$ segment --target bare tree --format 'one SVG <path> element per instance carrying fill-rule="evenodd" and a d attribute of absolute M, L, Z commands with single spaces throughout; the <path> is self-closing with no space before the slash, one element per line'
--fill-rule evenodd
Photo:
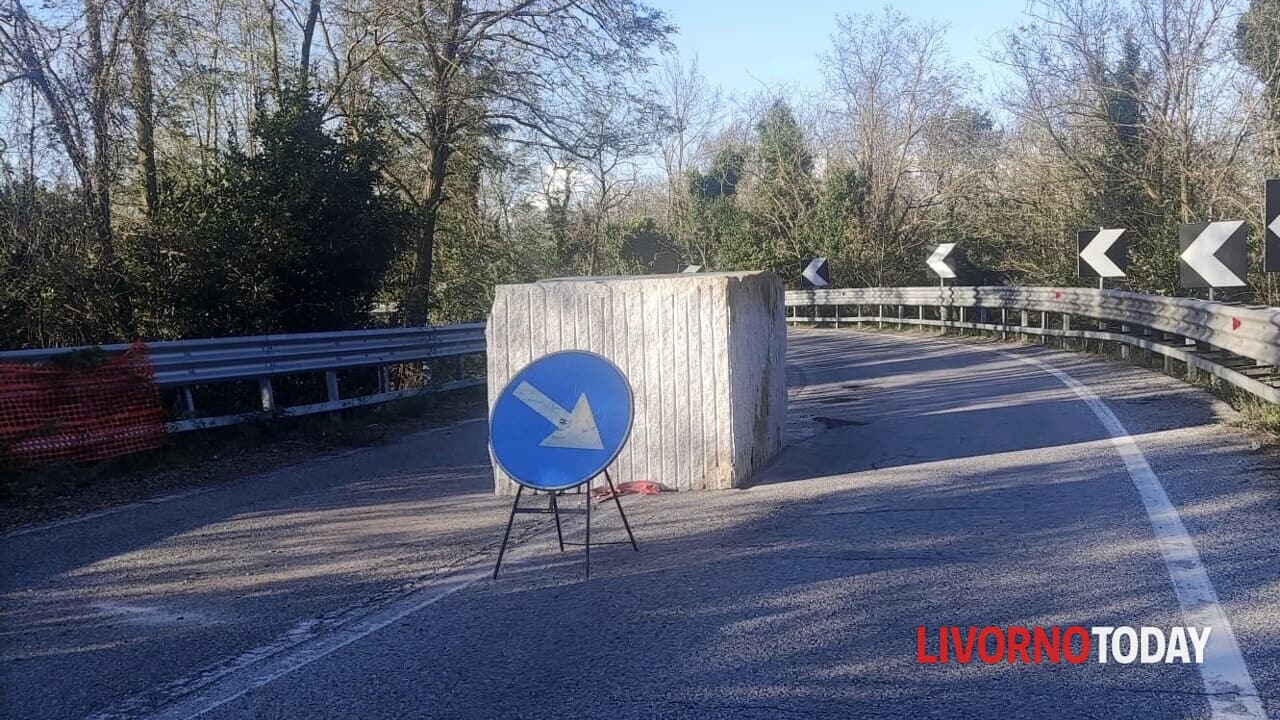
<path fill-rule="evenodd" d="M 849 163 L 856 167 L 866 188 L 865 210 L 866 224 L 857 241 L 867 248 L 865 281 L 877 285 L 890 284 L 906 278 L 896 275 L 930 238 L 926 238 L 923 211 L 940 203 L 942 187 L 925 181 L 926 169 L 920 166 L 928 128 L 946 119 L 954 110 L 967 79 L 948 62 L 942 26 L 916 22 L 888 9 L 880 17 L 852 16 L 838 18 L 832 49 L 825 60 L 836 120 L 845 128 L 845 137 L 828 161 Z"/>
<path fill-rule="evenodd" d="M 425 295 L 430 281 L 433 243 L 453 153 L 464 135 L 521 134 L 529 143 L 550 145 L 577 154 L 589 133 L 558 99 L 570 94 L 635 99 L 632 85 L 618 80 L 646 70 L 651 62 L 647 52 L 672 30 L 662 14 L 632 0 L 585 0 L 568 4 L 552 0 L 434 0 L 396 5 L 378 39 L 380 67 L 389 78 L 395 95 L 389 99 L 396 128 L 411 155 L 419 158 L 415 181 L 401 185 L 420 211 L 409 292 Z"/>
<path fill-rule="evenodd" d="M 724 109 L 720 89 L 709 84 L 698 68 L 696 55 L 687 65 L 678 58 L 672 58 L 665 62 L 659 74 L 659 90 L 662 104 L 669 115 L 669 122 L 663 134 L 661 146 L 662 158 L 667 184 L 667 223 L 674 228 L 678 218 L 684 214 L 681 204 L 686 199 L 681 191 L 685 174 L 691 164 L 701 159 L 706 145 L 711 135 L 723 121 Z"/>
<path fill-rule="evenodd" d="M 16 77 L 31 83 L 43 98 L 57 136 L 79 180 L 80 189 L 101 263 L 101 281 L 113 296 L 122 328 L 133 330 L 132 305 L 126 291 L 117 256 L 113 234 L 111 197 L 113 177 L 112 156 L 113 147 L 109 114 L 115 99 L 116 66 L 129 5 L 110 13 L 104 0 L 83 0 L 83 21 L 78 33 L 74 28 L 48 28 L 34 20 L 20 0 L 7 0 L 0 14 L 0 48 L 5 66 L 16 72 Z M 88 117 L 89 127 L 86 132 L 80 121 L 81 112 Z M 61 66 L 69 69 L 69 76 L 59 71 Z"/>

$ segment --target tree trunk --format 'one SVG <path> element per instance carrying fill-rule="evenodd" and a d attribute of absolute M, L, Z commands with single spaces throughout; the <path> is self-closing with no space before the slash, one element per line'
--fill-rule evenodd
<path fill-rule="evenodd" d="M 276 4 L 274 0 L 263 0 L 263 9 L 266 14 L 267 30 L 270 43 L 272 89 L 274 98 L 278 101 L 282 92 L 282 83 L 280 65 L 280 52 L 275 8 Z"/>
<path fill-rule="evenodd" d="M 146 0 L 133 0 L 130 21 L 130 42 L 134 64 L 134 71 L 132 79 L 132 99 L 136 116 L 137 163 L 142 185 L 145 215 L 149 218 L 153 217 L 159 207 L 154 122 L 152 73 L 148 49 L 149 23 Z"/>
<path fill-rule="evenodd" d="M 457 66 L 461 17 L 464 9 L 462 0 L 451 0 L 442 37 L 432 56 L 433 84 L 430 103 L 431 114 L 428 145 L 430 161 L 421 202 L 422 211 L 421 226 L 416 240 L 414 262 L 406 299 L 412 311 L 405 313 L 405 319 L 410 325 L 424 323 L 428 306 L 434 242 L 439 210 L 445 198 L 445 185 L 455 132 L 452 115 L 452 85 Z"/>
<path fill-rule="evenodd" d="M 414 262 L 408 290 L 410 295 L 409 304 L 410 311 L 404 317 L 410 325 L 419 325 L 427 322 L 427 315 L 433 255 L 434 237 L 437 225 L 439 210 L 444 200 L 444 185 L 447 174 L 447 165 L 451 150 L 449 137 L 437 136 L 433 133 L 431 144 L 431 160 L 425 185 L 419 231 L 416 237 Z M 447 110 L 443 110 L 441 119 L 447 123 Z"/>
<path fill-rule="evenodd" d="M 301 48 L 298 86 L 301 91 L 306 92 L 309 82 L 310 58 L 314 33 L 321 7 L 319 0 L 311 0 L 307 17 L 303 30 L 303 34 Z"/>
<path fill-rule="evenodd" d="M 108 125 L 109 75 L 102 39 L 103 11 L 102 0 L 84 0 L 85 21 L 89 44 L 87 68 L 90 82 L 89 113 L 94 151 L 89 173 L 90 179 L 88 212 L 92 231 L 101 255 L 100 276 L 105 288 L 111 293 L 119 327 L 127 336 L 132 334 L 134 321 L 132 308 L 116 253 L 111 221 L 110 129 Z"/>

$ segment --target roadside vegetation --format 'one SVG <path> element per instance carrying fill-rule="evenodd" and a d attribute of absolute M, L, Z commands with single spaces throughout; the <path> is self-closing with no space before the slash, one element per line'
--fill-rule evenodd
<path fill-rule="evenodd" d="M 894 10 L 838 17 L 815 31 L 823 61 L 822 91 L 811 95 L 780 85 L 747 97 L 725 95 L 673 48 L 678 20 L 634 0 L 426 0 L 313 0 L 228 4 L 206 0 L 0 0 L 0 347 L 11 348 L 198 336 L 349 328 L 373 324 L 481 320 L 495 283 L 564 275 L 672 271 L 687 263 L 714 270 L 770 267 L 792 282 L 808 257 L 829 256 L 837 286 L 927 284 L 923 260 L 935 242 L 960 241 L 986 282 L 1073 284 L 1076 229 L 1103 226 L 1128 228 L 1132 255 L 1130 289 L 1175 294 L 1177 225 L 1194 220 L 1245 218 L 1258 238 L 1262 180 L 1280 173 L 1280 9 L 1275 0 L 1035 1 L 991 45 L 1001 76 L 986 85 L 948 57 L 945 28 Z M 1275 282 L 1259 273 L 1245 297 L 1276 305 Z"/>

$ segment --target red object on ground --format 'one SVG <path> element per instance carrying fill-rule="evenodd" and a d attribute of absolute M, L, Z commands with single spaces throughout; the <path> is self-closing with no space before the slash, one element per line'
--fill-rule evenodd
<path fill-rule="evenodd" d="M 651 481 L 632 481 L 616 484 L 616 490 L 618 495 L 638 494 L 643 495 L 655 495 L 661 492 L 668 492 L 672 490 L 659 483 Z M 601 500 L 610 499 L 612 495 L 608 486 L 594 488 L 591 492 L 592 496 Z"/>
<path fill-rule="evenodd" d="M 82 365 L 70 361 L 61 364 L 39 365 L 19 363 L 0 363 L 0 457 L 30 464 L 51 461 L 87 462 L 157 448 L 165 438 L 164 414 L 146 346 L 139 341 L 123 354 L 99 362 L 90 357 Z"/>

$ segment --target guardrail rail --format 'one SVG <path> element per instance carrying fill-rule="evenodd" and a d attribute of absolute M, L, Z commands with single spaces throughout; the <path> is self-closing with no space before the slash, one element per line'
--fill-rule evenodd
<path fill-rule="evenodd" d="M 786 292 L 789 323 L 847 324 L 907 325 L 990 332 L 1007 339 L 1011 335 L 1086 339 L 1117 344 L 1126 360 L 1132 348 L 1142 349 L 1149 361 L 1153 353 L 1162 356 L 1166 372 L 1173 369 L 1172 362 L 1182 362 L 1191 380 L 1201 371 L 1270 403 L 1280 403 L 1280 309 L 1089 288 L 985 286 L 823 289 Z"/>
<path fill-rule="evenodd" d="M 334 411 L 484 383 L 483 377 L 468 376 L 463 363 L 470 356 L 482 355 L 485 350 L 484 323 L 445 326 L 268 335 L 154 342 L 146 344 L 159 387 L 178 390 L 182 405 L 181 417 L 165 424 L 168 432 L 182 432 L 280 416 L 295 416 Z M 206 417 L 200 417 L 191 390 L 196 386 L 257 380 L 262 410 Z M 459 358 L 457 378 L 447 382 L 392 389 L 388 370 L 391 366 L 422 362 L 442 358 Z M 325 401 L 284 407 L 277 404 L 272 378 L 310 374 L 325 375 Z M 358 368 L 378 368 L 378 392 L 352 397 L 341 397 L 336 371 Z M 86 346 L 0 352 L 0 362 L 46 363 L 68 353 L 91 349 Z M 129 344 L 100 346 L 108 355 L 126 351 Z"/>
<path fill-rule="evenodd" d="M 1266 401 L 1280 405 L 1280 309 L 1084 288 L 989 286 L 824 289 L 786 292 L 787 321 L 835 325 L 871 323 L 991 332 L 1007 338 L 1011 335 L 1086 339 L 1117 344 L 1126 358 L 1131 348 L 1163 356 L 1166 370 L 1181 361 L 1193 378 L 1201 371 Z M 485 353 L 484 323 L 445 326 L 271 335 L 153 342 L 147 345 L 159 387 L 176 390 L 182 411 L 165 428 L 172 433 L 278 417 L 330 412 L 483 383 L 485 378 L 467 374 L 465 360 Z M 260 404 L 259 410 L 201 417 L 191 388 L 238 381 L 257 381 Z M 451 381 L 393 389 L 388 369 L 396 365 L 419 363 L 442 358 L 458 358 L 460 368 Z M 326 382 L 324 401 L 283 407 L 277 403 L 272 378 L 322 373 Z M 336 372 L 356 368 L 378 369 L 377 392 L 342 398 Z M 90 348 L 69 347 L 0 352 L 0 362 L 47 363 L 60 355 Z M 128 344 L 101 346 L 109 355 L 127 350 Z"/>

